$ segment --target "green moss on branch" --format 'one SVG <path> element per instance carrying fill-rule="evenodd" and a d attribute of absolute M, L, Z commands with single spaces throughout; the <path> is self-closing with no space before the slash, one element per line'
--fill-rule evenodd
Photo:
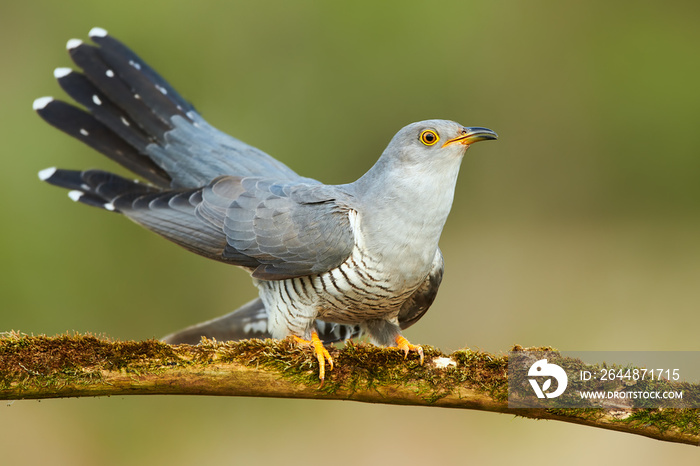
<path fill-rule="evenodd" d="M 223 343 L 204 339 L 200 345 L 170 345 L 157 341 L 116 341 L 88 335 L 32 336 L 11 332 L 0 337 L 0 400 L 136 394 L 198 394 L 228 396 L 255 396 L 295 398 L 339 399 L 378 403 L 416 405 L 486 410 L 539 419 L 552 419 L 638 434 L 662 440 L 692 444 L 700 444 L 700 415 L 698 410 L 644 409 L 615 411 L 596 409 L 511 409 L 507 401 L 507 357 L 464 349 L 448 355 L 424 345 L 425 364 L 421 366 L 412 354 L 407 359 L 396 349 L 378 348 L 370 345 L 350 343 L 343 348 L 330 350 L 337 366 L 328 374 L 323 386 L 319 387 L 317 362 L 308 350 L 300 348 L 289 341 L 251 340 Z"/>

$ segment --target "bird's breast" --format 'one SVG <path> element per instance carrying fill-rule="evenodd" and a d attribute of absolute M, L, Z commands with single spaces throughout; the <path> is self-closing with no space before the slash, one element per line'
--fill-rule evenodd
<path fill-rule="evenodd" d="M 284 324 L 292 333 L 299 332 L 301 327 L 308 324 L 308 318 L 319 318 L 329 322 L 345 324 L 353 324 L 376 319 L 390 319 L 397 316 L 402 305 L 425 279 L 429 271 L 429 266 L 419 272 L 414 267 L 397 265 L 395 260 L 387 261 L 380 252 L 367 245 L 361 226 L 361 219 L 355 211 L 350 211 L 349 215 L 354 237 L 354 247 L 349 257 L 337 267 L 323 273 L 277 281 L 261 281 L 257 283 L 261 291 L 261 297 L 272 314 L 283 316 Z"/>

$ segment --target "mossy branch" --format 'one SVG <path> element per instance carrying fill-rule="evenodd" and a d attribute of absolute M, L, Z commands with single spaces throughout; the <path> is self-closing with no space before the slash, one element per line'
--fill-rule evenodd
<path fill-rule="evenodd" d="M 397 350 L 352 343 L 331 352 L 337 367 L 329 373 L 323 386 L 319 387 L 317 363 L 310 353 L 288 341 L 254 340 L 226 343 L 205 340 L 198 346 L 165 344 L 157 341 L 114 341 L 85 335 L 27 336 L 13 332 L 4 334 L 0 340 L 0 399 L 9 400 L 112 395 L 179 394 L 352 400 L 363 402 L 473 409 L 513 414 L 521 417 L 558 420 L 636 434 L 667 441 L 698 445 L 700 441 L 700 409 L 631 409 L 627 410 L 577 409 L 513 409 L 508 407 L 506 370 L 508 357 L 461 349 L 449 355 L 429 347 L 424 347 L 426 359 L 423 367 L 410 355 L 407 361 Z"/>

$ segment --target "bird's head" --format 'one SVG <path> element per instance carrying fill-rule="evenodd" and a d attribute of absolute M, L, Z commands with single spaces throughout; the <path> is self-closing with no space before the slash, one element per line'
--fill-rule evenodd
<path fill-rule="evenodd" d="M 481 127 L 466 127 L 452 121 L 444 120 L 426 120 L 407 125 L 396 134 L 387 148 L 387 153 L 395 157 L 403 163 L 416 164 L 427 164 L 431 165 L 448 160 L 455 160 L 459 161 L 471 144 L 481 141 L 497 139 L 497 134 L 492 130 Z"/>
<path fill-rule="evenodd" d="M 407 125 L 396 133 L 374 166 L 358 180 L 354 183 L 357 192 L 367 196 L 371 199 L 380 198 L 394 199 L 403 196 L 403 192 L 417 192 L 424 201 L 426 196 L 443 196 L 445 199 L 435 201 L 447 209 L 439 210 L 445 215 L 449 210 L 460 165 L 466 151 L 474 142 L 497 139 L 497 134 L 490 129 L 479 127 L 466 127 L 452 121 L 444 120 L 426 120 Z"/>

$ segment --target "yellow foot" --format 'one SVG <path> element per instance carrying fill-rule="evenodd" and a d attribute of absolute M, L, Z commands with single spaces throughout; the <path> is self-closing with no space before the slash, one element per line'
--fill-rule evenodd
<path fill-rule="evenodd" d="M 321 341 L 316 331 L 312 331 L 311 340 L 305 340 L 297 336 L 293 336 L 294 341 L 299 345 L 312 346 L 316 357 L 319 363 L 319 377 L 321 381 L 321 385 L 322 387 L 325 377 L 325 361 L 327 360 L 329 364 L 329 370 L 333 370 L 333 360 Z"/>
<path fill-rule="evenodd" d="M 409 351 L 413 351 L 417 352 L 420 358 L 420 364 L 423 365 L 424 359 L 424 355 L 422 347 L 418 345 L 414 345 L 409 342 L 406 338 L 399 334 L 395 339 L 396 344 L 398 348 L 404 352 L 404 358 L 406 358 L 409 352 Z"/>

